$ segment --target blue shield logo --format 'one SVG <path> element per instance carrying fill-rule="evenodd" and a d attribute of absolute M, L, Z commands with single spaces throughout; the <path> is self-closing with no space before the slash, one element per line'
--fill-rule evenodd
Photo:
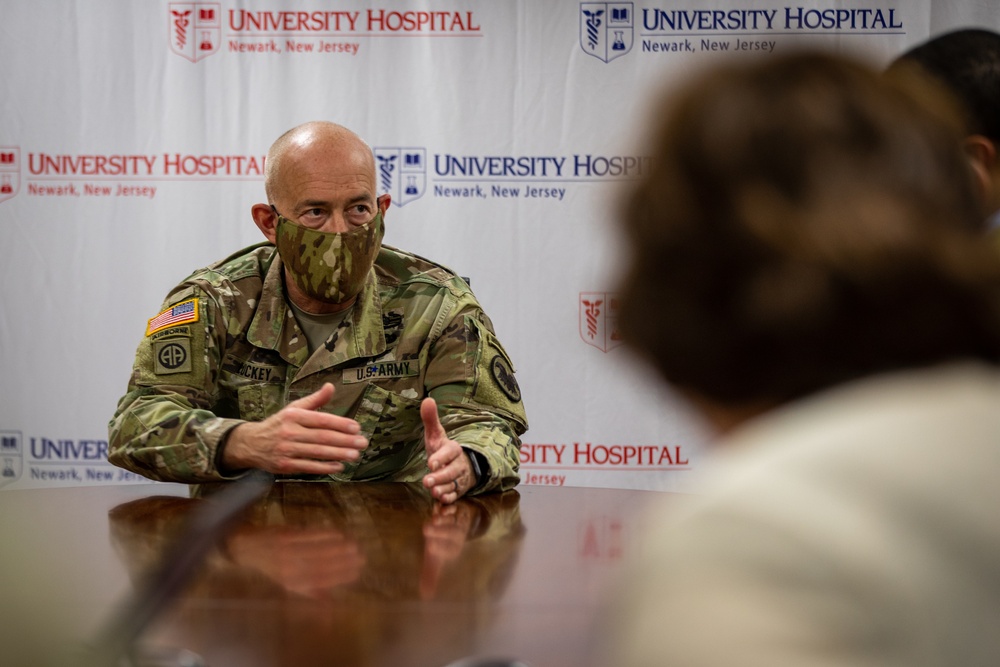
<path fill-rule="evenodd" d="M 633 46 L 634 30 L 634 10 L 632 2 L 588 2 L 580 4 L 580 42 L 584 52 L 607 63 L 628 53 Z"/>
<path fill-rule="evenodd" d="M 20 431 L 0 431 L 0 488 L 18 480 L 22 474 L 23 454 L 23 448 L 22 435 Z"/>
<path fill-rule="evenodd" d="M 422 148 L 374 148 L 376 162 L 376 174 L 379 194 L 390 193 L 393 203 L 403 206 L 421 197 L 426 189 L 426 150 Z"/>

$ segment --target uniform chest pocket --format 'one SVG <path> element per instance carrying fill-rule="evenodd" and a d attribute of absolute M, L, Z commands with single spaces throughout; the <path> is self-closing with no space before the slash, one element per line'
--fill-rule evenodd
<path fill-rule="evenodd" d="M 420 457 L 423 447 L 423 428 L 419 412 L 420 400 L 406 397 L 370 383 L 359 400 L 357 409 L 353 417 L 360 425 L 362 434 L 370 441 L 352 470 L 345 470 L 354 480 L 387 478 L 404 470 L 414 457 Z"/>
<path fill-rule="evenodd" d="M 275 383 L 253 383 L 237 387 L 239 418 L 249 421 L 260 421 L 278 412 L 283 405 L 284 385 Z"/>

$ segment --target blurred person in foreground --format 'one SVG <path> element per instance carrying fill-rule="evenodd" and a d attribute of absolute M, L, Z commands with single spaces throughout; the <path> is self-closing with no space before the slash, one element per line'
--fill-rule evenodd
<path fill-rule="evenodd" d="M 609 613 L 603 664 L 624 667 L 663 665 L 994 665 L 1000 662 L 1000 525 L 995 516 L 1000 503 L 1000 368 L 1000 256 L 982 239 L 978 204 L 960 142 L 962 129 L 947 95 L 939 95 L 924 78 L 885 77 L 863 65 L 831 55 L 801 53 L 760 61 L 730 62 L 710 71 L 663 102 L 653 142 L 654 167 L 630 193 L 621 225 L 630 245 L 631 261 L 623 279 L 620 324 L 627 341 L 703 414 L 719 438 L 704 466 L 701 493 L 668 502 L 653 514 Z"/>
<path fill-rule="evenodd" d="M 933 78 L 953 95 L 961 105 L 965 126 L 962 144 L 973 170 L 978 193 L 984 206 L 983 216 L 994 234 L 1000 234 L 997 230 L 1000 225 L 1000 33 L 975 27 L 947 32 L 932 38 L 908 50 L 893 61 L 888 72 L 914 67 Z"/>
<path fill-rule="evenodd" d="M 512 363 L 495 335 L 491 322 L 465 282 L 449 270 L 418 256 L 381 244 L 390 195 L 376 193 L 374 156 L 369 146 L 350 130 L 330 122 L 310 122 L 287 131 L 273 143 L 266 158 L 265 191 L 267 202 L 251 206 L 252 219 L 266 240 L 190 275 L 169 293 L 159 314 L 150 319 L 137 352 L 129 385 L 109 425 L 109 461 L 152 479 L 195 484 L 236 479 L 250 469 L 262 469 L 285 478 L 330 481 L 421 481 L 436 499 L 449 504 L 466 494 L 512 489 L 518 482 L 519 448 L 527 423 Z"/>

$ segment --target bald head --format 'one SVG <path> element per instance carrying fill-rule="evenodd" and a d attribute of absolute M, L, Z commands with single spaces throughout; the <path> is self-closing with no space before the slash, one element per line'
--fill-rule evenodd
<path fill-rule="evenodd" d="M 265 165 L 265 191 L 269 201 L 274 202 L 287 189 L 288 180 L 299 177 L 302 170 L 321 160 L 334 160 L 354 165 L 356 169 L 370 172 L 374 181 L 374 158 L 370 147 L 357 135 L 343 126 L 327 121 L 311 121 L 291 129 L 279 137 L 269 149 Z"/>
<path fill-rule="evenodd" d="M 296 127 L 279 137 L 270 148 L 265 166 L 265 186 L 268 202 L 254 204 L 251 209 L 255 223 L 269 241 L 274 243 L 278 217 L 282 216 L 295 223 L 323 232 L 342 233 L 368 223 L 380 212 L 384 215 L 391 202 L 389 193 L 378 195 L 374 155 L 370 147 L 357 135 L 344 127 L 331 122 L 313 121 Z"/>

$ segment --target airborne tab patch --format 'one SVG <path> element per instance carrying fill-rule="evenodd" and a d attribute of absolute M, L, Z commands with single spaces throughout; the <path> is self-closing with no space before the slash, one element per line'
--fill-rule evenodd
<path fill-rule="evenodd" d="M 165 338 L 185 337 L 190 338 L 192 334 L 190 326 L 179 326 L 175 325 L 164 330 L 158 331 L 149 336 L 152 341 L 156 341 Z"/>
<path fill-rule="evenodd" d="M 156 316 L 147 321 L 146 337 L 158 331 L 181 324 L 189 323 L 198 321 L 199 317 L 198 298 L 193 298 L 175 305 L 166 309 Z"/>

